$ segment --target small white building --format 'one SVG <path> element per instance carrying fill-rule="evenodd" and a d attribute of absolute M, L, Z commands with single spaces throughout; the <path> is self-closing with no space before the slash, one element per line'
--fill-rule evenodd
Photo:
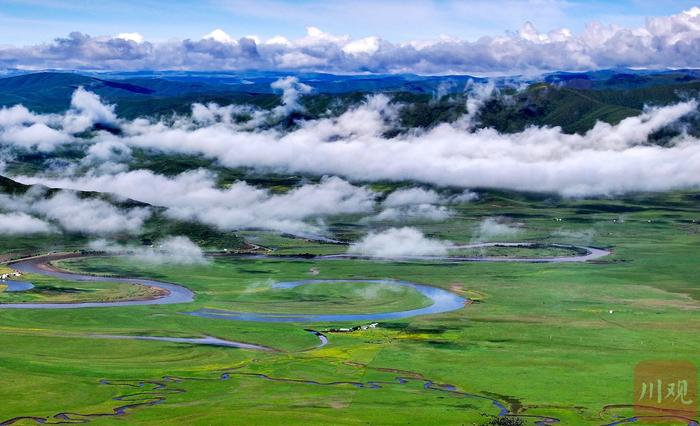
<path fill-rule="evenodd" d="M 378 323 L 373 323 L 366 325 L 362 325 L 360 328 L 363 330 L 371 329 L 372 328 L 376 328 L 378 325 Z"/>

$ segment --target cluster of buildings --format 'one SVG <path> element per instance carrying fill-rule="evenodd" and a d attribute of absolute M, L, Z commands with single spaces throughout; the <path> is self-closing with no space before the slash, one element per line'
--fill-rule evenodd
<path fill-rule="evenodd" d="M 357 326 L 350 328 L 332 328 L 327 330 L 327 332 L 336 333 L 345 333 L 352 332 L 360 330 L 366 330 L 370 329 L 377 328 L 379 324 L 377 323 L 369 323 L 371 324 Z"/>
<path fill-rule="evenodd" d="M 13 278 L 14 277 L 20 277 L 23 275 L 19 272 L 15 271 L 16 272 L 9 273 L 5 273 L 0 275 L 0 280 L 4 280 Z"/>

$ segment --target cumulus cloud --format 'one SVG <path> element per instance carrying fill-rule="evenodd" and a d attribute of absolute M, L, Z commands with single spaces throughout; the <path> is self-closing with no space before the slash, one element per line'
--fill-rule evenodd
<path fill-rule="evenodd" d="M 404 227 L 400 228 L 391 228 L 381 232 L 368 234 L 360 240 L 350 245 L 348 249 L 348 254 L 385 258 L 395 258 L 415 256 L 429 256 L 446 255 L 449 249 L 453 246 L 451 242 L 427 238 L 422 232 L 417 229 L 409 227 Z"/>
<path fill-rule="evenodd" d="M 70 108 L 63 114 L 34 114 L 28 111 L 24 106 L 18 105 L 8 108 L 4 107 L 0 109 L 0 143 L 20 147 L 24 149 L 45 152 L 53 151 L 58 146 L 76 141 L 74 135 L 89 129 L 95 124 L 112 125 L 117 125 L 118 119 L 114 111 L 114 106 L 104 104 L 96 94 L 79 87 L 74 92 L 71 99 Z"/>
<path fill-rule="evenodd" d="M 236 43 L 227 33 L 220 29 L 216 29 L 204 36 L 203 37 L 204 40 L 213 40 L 220 43 L 229 44 L 234 44 Z"/>
<path fill-rule="evenodd" d="M 114 106 L 102 103 L 99 96 L 86 90 L 82 87 L 78 87 L 74 92 L 71 99 L 71 109 L 64 115 L 63 129 L 69 133 L 78 133 L 86 130 L 95 124 L 112 125 L 117 122 L 117 118 L 114 112 Z"/>
<path fill-rule="evenodd" d="M 94 241 L 89 244 L 89 249 L 97 251 L 118 254 L 127 254 L 135 261 L 153 264 L 201 264 L 208 263 L 201 248 L 186 237 L 182 236 L 174 236 L 163 239 L 150 247 L 129 245 L 122 245 L 102 239 Z"/>
<path fill-rule="evenodd" d="M 50 224 L 40 219 L 21 212 L 13 213 L 0 214 L 0 234 L 7 235 L 19 235 L 45 233 L 55 232 L 55 228 Z"/>
<path fill-rule="evenodd" d="M 275 115 L 283 117 L 288 115 L 292 112 L 301 110 L 303 108 L 299 103 L 299 99 L 301 95 L 310 93 L 312 90 L 311 86 L 299 82 L 298 78 L 289 76 L 278 80 L 271 84 L 272 89 L 282 91 L 282 105 L 277 107 L 272 111 Z"/>
<path fill-rule="evenodd" d="M 144 38 L 141 34 L 134 32 L 132 33 L 121 33 L 115 36 L 116 39 L 122 39 L 127 41 L 131 41 L 137 43 L 137 44 L 142 43 L 146 40 Z"/>
<path fill-rule="evenodd" d="M 289 39 L 279 36 L 264 40 L 251 36 L 236 39 L 219 28 L 197 40 L 192 39 L 149 42 L 137 33 L 123 33 L 116 36 L 95 36 L 74 32 L 48 43 L 22 47 L 0 46 L 0 66 L 5 68 L 120 69 L 222 69 L 313 70 L 339 72 L 356 72 L 473 73 L 502 73 L 516 74 L 549 70 L 580 70 L 596 68 L 637 67 L 698 67 L 700 44 L 700 8 L 694 7 L 676 15 L 648 18 L 644 26 L 633 28 L 610 26 L 595 22 L 589 24 L 578 35 L 565 27 L 542 32 L 526 21 L 520 29 L 500 36 L 486 36 L 470 41 L 447 37 L 398 43 L 385 40 L 375 35 L 356 39 L 330 34 L 316 27 L 308 27 L 306 36 L 298 39 Z"/>

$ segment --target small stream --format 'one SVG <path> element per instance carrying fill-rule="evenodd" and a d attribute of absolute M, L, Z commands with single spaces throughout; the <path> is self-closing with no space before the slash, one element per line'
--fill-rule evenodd
<path fill-rule="evenodd" d="M 203 308 L 186 314 L 200 317 L 220 319 L 235 321 L 278 322 L 326 322 L 388 320 L 400 319 L 423 315 L 443 313 L 462 309 L 468 300 L 441 288 L 405 281 L 384 279 L 380 280 L 372 279 L 309 279 L 307 280 L 280 282 L 273 284 L 273 288 L 288 289 L 309 284 L 370 283 L 393 285 L 412 288 L 431 300 L 431 304 L 426 307 L 411 310 L 387 312 L 364 314 L 314 314 L 292 313 L 291 314 L 243 312 Z"/>
<path fill-rule="evenodd" d="M 59 259 L 61 257 L 44 256 L 11 263 L 12 268 L 23 273 L 30 273 L 48 276 L 70 281 L 109 282 L 143 285 L 162 290 L 164 295 L 160 297 L 149 299 L 106 302 L 49 303 L 0 303 L 0 309 L 65 309 L 150 305 L 158 305 L 182 303 L 189 303 L 194 301 L 194 293 L 186 287 L 177 284 L 138 278 L 120 278 L 102 277 L 56 270 L 47 266 L 50 261 Z M 28 290 L 34 286 L 22 289 L 13 291 L 24 291 Z"/>

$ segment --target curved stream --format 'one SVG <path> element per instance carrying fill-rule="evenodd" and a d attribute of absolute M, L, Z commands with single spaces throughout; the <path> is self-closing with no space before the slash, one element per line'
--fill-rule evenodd
<path fill-rule="evenodd" d="M 358 321 L 406 318 L 421 315 L 442 313 L 461 309 L 468 300 L 448 291 L 436 287 L 399 280 L 359 280 L 355 279 L 335 280 L 326 279 L 282 282 L 275 284 L 275 288 L 291 288 L 312 283 L 364 282 L 396 285 L 412 288 L 431 300 L 430 306 L 417 309 L 371 314 L 298 314 L 252 313 L 207 309 L 201 309 L 187 314 L 203 317 L 231 320 L 270 322 L 297 322 Z M 152 299 L 108 302 L 60 303 L 26 303 L 0 304 L 0 309 L 61 309 L 190 303 L 194 300 L 194 293 L 185 287 L 176 284 L 137 278 L 109 278 L 69 272 L 56 269 L 48 265 L 51 261 L 81 255 L 64 256 L 49 255 L 13 262 L 12 267 L 21 272 L 39 274 L 74 281 L 91 281 L 128 283 L 149 286 L 163 291 L 163 295 Z M 353 382 L 349 381 L 319 382 L 314 380 L 274 377 L 258 373 L 235 371 L 225 371 L 216 380 L 225 380 L 235 375 L 273 381 L 321 386 L 351 386 L 367 389 L 379 389 L 393 385 L 402 385 L 417 381 L 427 390 L 443 392 L 455 397 L 480 399 L 490 402 L 498 411 L 498 416 L 532 417 L 541 425 L 559 423 L 558 419 L 552 417 L 515 414 L 496 398 L 459 391 L 454 385 L 436 383 L 420 374 L 384 368 L 372 368 L 379 371 L 399 373 L 392 381 Z M 149 381 L 119 382 L 101 381 L 106 385 L 118 385 L 141 388 L 147 384 L 152 385 L 152 389 L 115 397 L 114 401 L 123 401 L 121 405 L 106 413 L 75 413 L 63 412 L 47 417 L 22 416 L 0 421 L 0 425 L 8 425 L 27 420 L 40 424 L 75 422 L 85 422 L 107 416 L 120 416 L 135 408 L 163 403 L 171 393 L 184 393 L 184 389 L 169 389 L 171 383 L 189 380 L 208 380 L 164 377 L 163 380 Z M 595 259 L 608 255 L 608 251 L 587 247 L 559 246 L 586 250 L 586 255 L 544 258 L 441 257 L 436 256 L 408 257 L 399 260 L 506 262 L 582 262 Z M 208 336 L 196 338 L 145 336 L 94 335 L 90 337 L 110 339 L 135 339 L 224 346 L 267 351 L 273 348 L 230 341 Z M 533 243 L 485 243 L 473 245 L 458 246 L 457 248 L 476 248 L 500 245 L 521 246 L 531 246 Z M 318 331 L 306 329 L 320 339 L 319 348 L 329 343 L 327 337 Z M 357 258 L 350 255 L 336 255 L 316 256 L 317 259 Z"/>
<path fill-rule="evenodd" d="M 80 255 L 68 256 L 56 256 L 48 255 L 10 263 L 12 268 L 23 273 L 28 273 L 44 275 L 70 281 L 112 282 L 134 284 L 148 286 L 161 290 L 164 295 L 159 297 L 141 300 L 132 300 L 108 302 L 47 303 L 0 303 L 0 309 L 65 309 L 149 305 L 158 305 L 182 303 L 188 303 L 194 301 L 194 293 L 186 287 L 177 284 L 138 278 L 121 278 L 101 277 L 58 270 L 48 265 L 50 261 L 73 257 L 80 257 Z"/>
<path fill-rule="evenodd" d="M 306 280 L 279 283 L 275 286 L 289 288 L 313 282 L 324 282 L 328 283 L 358 281 L 384 283 L 411 287 L 432 300 L 432 305 L 420 309 L 372 314 L 349 314 L 327 315 L 252 313 L 207 309 L 202 309 L 188 314 L 192 315 L 220 319 L 268 322 L 351 321 L 398 319 L 420 315 L 442 313 L 460 309 L 467 300 L 447 291 L 436 287 L 396 280 Z M 53 303 L 0 303 L 0 309 L 64 309 L 188 303 L 194 301 L 194 293 L 186 287 L 177 284 L 140 278 L 110 278 L 70 272 L 56 269 L 49 265 L 50 261 L 81 256 L 82 255 L 50 255 L 12 262 L 11 266 L 20 272 L 39 274 L 74 281 L 113 282 L 144 285 L 161 290 L 165 295 L 148 299 L 105 302 Z M 580 262 L 595 260 L 610 254 L 607 250 L 590 247 L 554 244 L 548 246 L 582 250 L 587 251 L 585 255 L 538 258 L 459 257 L 443 256 L 410 256 L 390 259 L 393 260 L 416 260 L 454 262 L 528 262 L 547 263 Z M 537 243 L 499 243 L 495 242 L 454 246 L 458 249 L 468 249 L 500 246 L 521 247 L 531 247 Z M 343 259 L 347 258 L 378 259 L 368 257 L 344 254 L 314 256 L 314 259 Z M 13 284 L 14 291 L 24 291 L 33 287 L 21 288 L 21 284 Z M 279 256 L 257 255 L 256 258 L 280 258 Z"/>
<path fill-rule="evenodd" d="M 499 257 L 455 256 L 436 256 L 432 255 L 418 256 L 404 256 L 385 258 L 352 254 L 337 254 L 316 256 L 316 258 L 325 259 L 357 259 L 374 260 L 379 259 L 405 261 L 429 261 L 452 262 L 508 262 L 531 263 L 563 263 L 592 261 L 609 255 L 610 251 L 593 247 L 568 245 L 564 244 L 545 244 L 545 246 L 552 247 L 576 250 L 584 250 L 586 254 L 570 256 L 538 257 L 523 257 L 515 258 Z M 543 244 L 528 242 L 490 242 L 486 243 L 478 243 L 452 246 L 452 249 L 475 249 L 493 247 L 522 247 L 529 248 Z"/>
<path fill-rule="evenodd" d="M 412 288 L 424 296 L 431 300 L 431 304 L 423 308 L 401 311 L 365 314 L 291 314 L 242 312 L 212 309 L 201 309 L 187 314 L 201 317 L 241 321 L 270 322 L 320 322 L 353 321 L 388 320 L 407 318 L 422 315 L 443 313 L 461 309 L 466 303 L 467 299 L 440 288 L 400 280 L 352 279 L 338 280 L 330 279 L 306 280 L 274 283 L 273 288 L 287 289 L 309 284 L 362 283 L 386 284 Z"/>

